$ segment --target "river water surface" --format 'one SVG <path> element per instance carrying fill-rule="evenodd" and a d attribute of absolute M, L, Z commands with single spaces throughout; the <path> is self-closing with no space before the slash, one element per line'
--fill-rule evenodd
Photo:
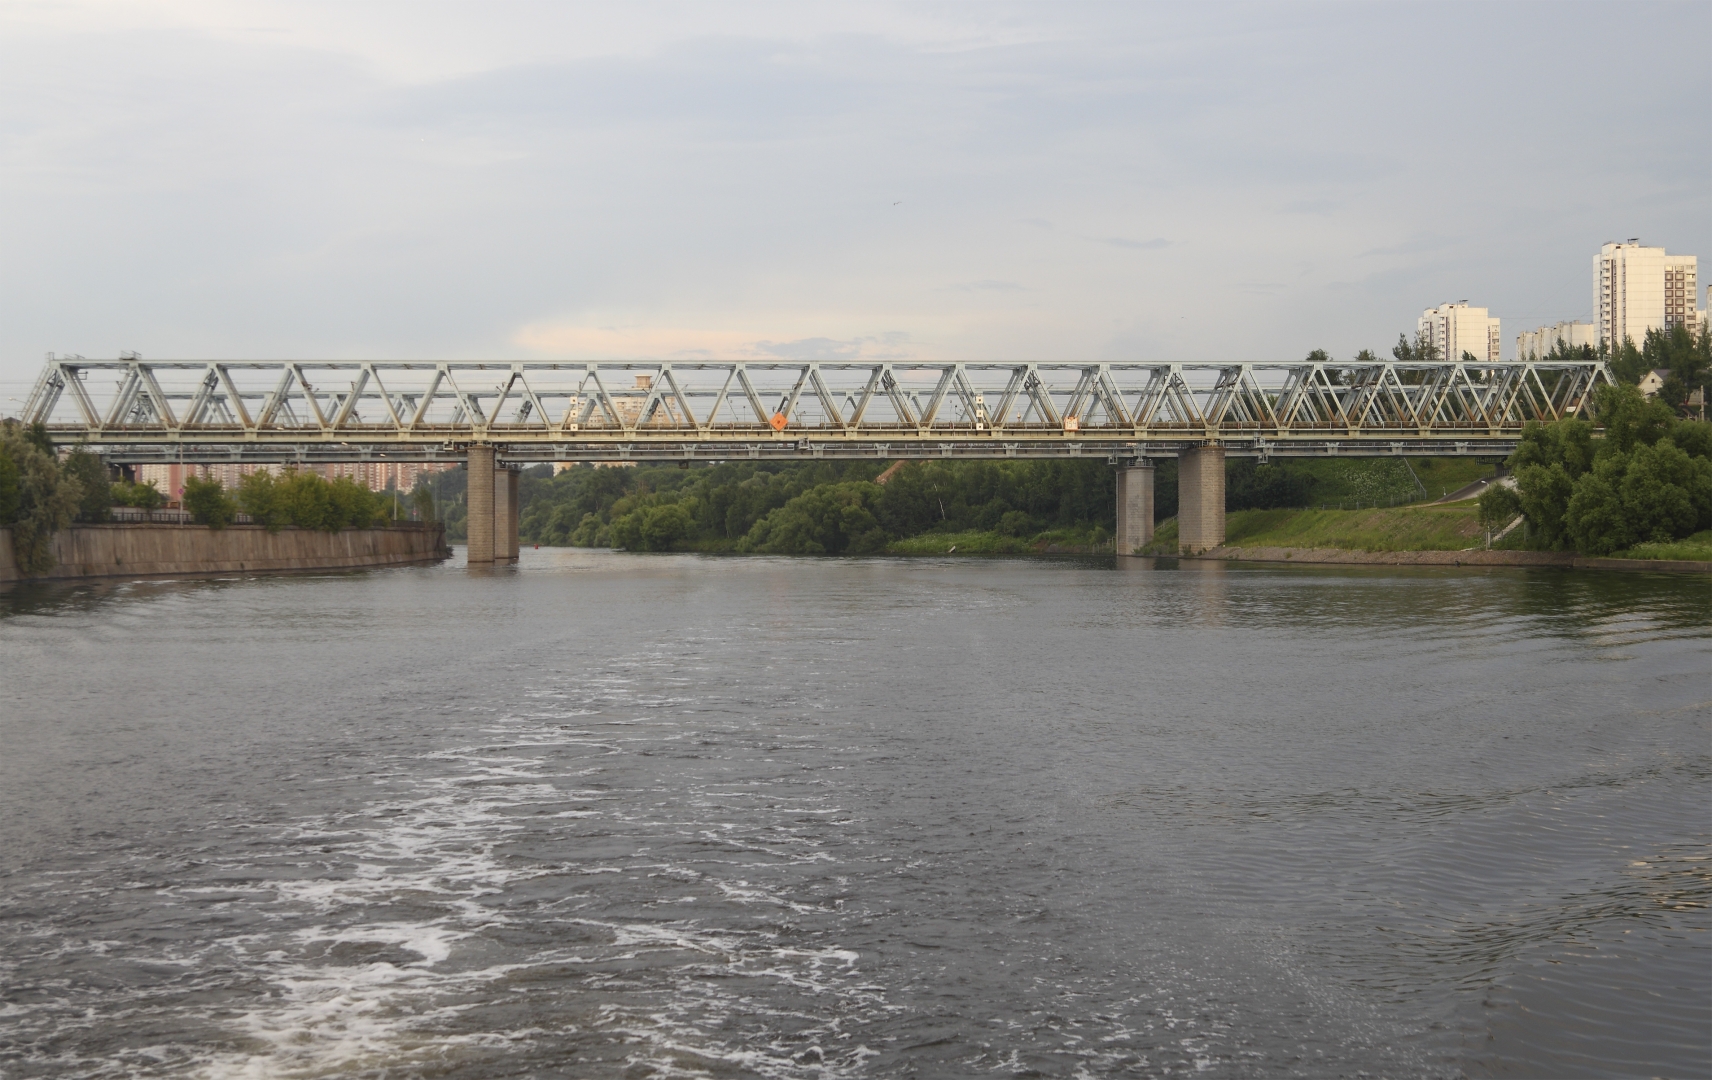
<path fill-rule="evenodd" d="M 472 574 L 457 564 L 366 573 L 14 590 L 0 598 L 0 1075 L 406 1077 L 1525 1076 L 1712 1075 L 1712 632 L 1712 589 L 1702 577 L 1537 570 L 1339 569 L 1070 560 L 741 559 L 527 550 L 520 568 Z"/>

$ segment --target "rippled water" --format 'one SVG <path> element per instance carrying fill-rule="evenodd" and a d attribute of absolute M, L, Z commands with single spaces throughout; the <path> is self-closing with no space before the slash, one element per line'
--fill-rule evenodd
<path fill-rule="evenodd" d="M 453 565 L 358 574 L 16 590 L 0 599 L 0 1068 L 6 1076 L 1120 1076 L 1495 1076 L 1712 1075 L 1712 782 L 1712 590 L 1704 578 L 1503 570 L 1349 570 L 1099 561 L 789 560 L 527 551 L 521 569 L 474 574 Z"/>

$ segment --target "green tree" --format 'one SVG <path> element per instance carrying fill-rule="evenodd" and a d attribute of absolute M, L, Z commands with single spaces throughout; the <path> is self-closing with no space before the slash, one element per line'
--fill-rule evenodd
<path fill-rule="evenodd" d="M 20 472 L 19 467 L 4 443 L 0 440 L 0 525 L 9 525 L 17 516 L 20 504 Z"/>
<path fill-rule="evenodd" d="M 1641 371 L 1663 370 L 1668 373 L 1658 397 L 1674 411 L 1682 406 L 1691 390 L 1706 387 L 1712 380 L 1712 334 L 1696 334 L 1685 324 L 1677 323 L 1668 330 L 1658 329 L 1649 330 L 1641 347 Z"/>
<path fill-rule="evenodd" d="M 1400 333 L 1397 344 L 1391 349 L 1395 360 L 1402 363 L 1411 363 L 1426 364 L 1439 362 L 1441 358 L 1437 347 L 1418 331 L 1413 340 Z"/>
<path fill-rule="evenodd" d="M 63 476 L 40 424 L 27 428 L 14 421 L 0 423 L 0 450 L 17 468 L 17 504 L 10 523 L 15 561 L 25 575 L 41 574 L 52 568 L 54 561 L 51 543 L 53 534 L 70 524 L 81 501 L 82 489 L 75 479 Z"/>
<path fill-rule="evenodd" d="M 61 463 L 62 472 L 76 481 L 81 489 L 75 520 L 88 523 L 99 523 L 109 520 L 112 495 L 106 467 L 99 457 L 81 446 L 74 449 Z"/>
<path fill-rule="evenodd" d="M 1679 539 L 1712 525 L 1712 424 L 1676 419 L 1667 404 L 1645 400 L 1635 386 L 1626 383 L 1599 388 L 1595 412 L 1606 433 L 1595 441 L 1592 425 L 1575 419 L 1528 427 L 1510 461 L 1518 482 L 1521 505 L 1542 544 L 1555 549 L 1573 548 L 1587 555 L 1605 555 L 1643 542 Z"/>
<path fill-rule="evenodd" d="M 412 504 L 419 520 L 425 523 L 432 523 L 436 521 L 433 495 L 430 489 L 420 486 L 413 489 L 411 496 Z"/>
<path fill-rule="evenodd" d="M 1522 510 L 1522 502 L 1515 490 L 1508 486 L 1496 483 L 1489 486 L 1480 496 L 1478 502 L 1478 520 L 1481 527 L 1489 531 L 1501 530 L 1510 524 Z"/>
<path fill-rule="evenodd" d="M 1507 461 L 1516 478 L 1520 504 L 1534 532 L 1534 539 L 1549 549 L 1566 550 L 1570 542 L 1565 517 L 1576 480 L 1592 468 L 1594 453 L 1593 424 L 1580 419 L 1570 419 L 1547 425 L 1532 422 L 1525 426 L 1518 448 Z"/>
<path fill-rule="evenodd" d="M 24 427 L 22 431 L 23 438 L 29 444 L 50 457 L 56 457 L 55 449 L 44 422 L 36 421 Z"/>
<path fill-rule="evenodd" d="M 328 485 L 328 501 L 331 511 L 325 528 L 336 532 L 346 527 L 367 528 L 380 524 L 386 515 L 386 506 L 379 494 L 347 477 L 339 477 Z"/>
<path fill-rule="evenodd" d="M 239 508 L 256 524 L 263 525 L 269 532 L 277 532 L 289 522 L 287 511 L 273 473 L 263 469 L 242 477 L 236 497 Z"/>
<path fill-rule="evenodd" d="M 821 485 L 795 498 L 756 523 L 739 545 L 739 550 L 763 553 L 796 554 L 861 554 L 882 550 L 889 538 L 873 512 L 883 489 L 869 482 L 852 482 L 833 485 Z"/>
<path fill-rule="evenodd" d="M 1614 377 L 1620 384 L 1637 385 L 1648 371 L 1647 362 L 1632 340 L 1626 338 L 1622 343 L 1613 347 L 1607 343 L 1601 345 L 1599 353 L 1606 362 Z"/>
<path fill-rule="evenodd" d="M 185 508 L 191 515 L 193 521 L 216 530 L 222 529 L 230 525 L 237 511 L 236 504 L 225 494 L 222 484 L 216 480 L 200 478 L 193 475 L 185 479 L 183 504 Z"/>

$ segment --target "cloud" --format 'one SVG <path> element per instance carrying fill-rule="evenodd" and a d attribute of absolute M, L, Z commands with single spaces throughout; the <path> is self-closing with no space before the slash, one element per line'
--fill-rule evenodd
<path fill-rule="evenodd" d="M 525 325 L 512 336 L 512 343 L 534 352 L 575 359 L 777 359 L 807 361 L 891 360 L 911 358 L 910 335 L 900 331 L 843 339 L 819 336 L 780 339 L 779 335 L 701 327 L 595 326 L 577 323 L 537 322 Z"/>
<path fill-rule="evenodd" d="M 754 343 L 754 351 L 764 355 L 799 361 L 896 360 L 911 358 L 913 354 L 905 348 L 909 340 L 908 334 L 900 332 L 891 332 L 881 335 L 843 340 L 820 337 L 805 338 L 784 342 L 760 341 Z"/>
<path fill-rule="evenodd" d="M 532 351 L 578 358 L 706 358 L 740 356 L 751 354 L 757 335 L 738 331 L 696 328 L 590 326 L 560 323 L 538 323 L 527 324 L 511 336 L 512 343 Z"/>
<path fill-rule="evenodd" d="M 1098 241 L 1111 246 L 1135 250 L 1145 250 L 1158 249 L 1170 246 L 1172 242 L 1162 237 L 1158 237 L 1145 241 L 1141 241 L 1120 237 L 1113 237 Z"/>
<path fill-rule="evenodd" d="M 1393 43 L 1430 37 L 1442 16 L 1411 5 L 1261 5 L 1230 12 L 1187 5 L 503 5 L 363 3 L 66 0 L 0 6 L 1 189 L 0 383 L 29 387 L 44 351 L 167 356 L 619 357 L 872 357 L 902 351 L 955 359 L 1099 357 L 1114 326 L 1149 327 L 1158 354 L 1183 359 L 1297 357 L 1319 345 L 1341 355 L 1412 328 L 1421 308 L 1449 296 L 1474 298 L 1505 319 L 1587 304 L 1589 257 L 1605 239 L 1638 235 L 1682 253 L 1712 253 L 1711 148 L 1677 133 L 1698 129 L 1712 5 L 1585 7 L 1551 22 L 1522 7 L 1483 8 L 1482 30 L 1431 79 L 1392 79 Z M 1397 116 L 1480 115 L 1457 135 L 1463 169 L 1423 167 L 1418 130 Z M 1653 56 L 1652 77 L 1617 86 L 1552 77 L 1629 51 Z M 1565 170 L 1540 165 L 1594 128 L 1608 133 L 1601 153 Z"/>
<path fill-rule="evenodd" d="M 982 280 L 951 285 L 950 289 L 963 292 L 986 291 L 1026 291 L 1025 287 L 1015 282 L 996 280 Z"/>

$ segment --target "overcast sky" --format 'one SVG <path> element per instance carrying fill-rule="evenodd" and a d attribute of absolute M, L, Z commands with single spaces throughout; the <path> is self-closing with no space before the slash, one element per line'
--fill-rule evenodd
<path fill-rule="evenodd" d="M 46 351 L 160 357 L 878 356 L 977 359 L 1270 360 L 1388 348 L 1429 304 L 1466 299 L 1502 317 L 1507 356 L 1520 329 L 1591 314 L 1591 258 L 1603 241 L 1628 237 L 1712 257 L 1711 5 L 830 5 L 130 3 L 8 2 L 0 7 L 0 387 L 29 383 Z"/>

